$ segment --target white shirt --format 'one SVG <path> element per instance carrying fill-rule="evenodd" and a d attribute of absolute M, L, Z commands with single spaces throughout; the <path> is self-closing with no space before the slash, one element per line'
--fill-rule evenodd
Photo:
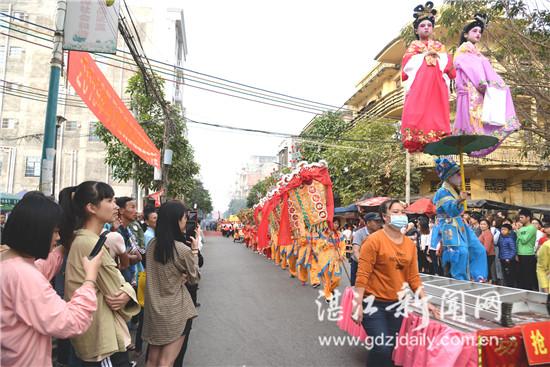
<path fill-rule="evenodd" d="M 428 234 L 421 234 L 420 239 L 420 248 L 421 250 L 426 251 L 429 247 L 431 244 L 431 239 L 432 235 L 431 232 Z"/>
<path fill-rule="evenodd" d="M 347 241 L 351 241 L 352 235 L 352 231 L 349 229 L 345 229 L 347 230 L 342 231 L 342 234 Z"/>

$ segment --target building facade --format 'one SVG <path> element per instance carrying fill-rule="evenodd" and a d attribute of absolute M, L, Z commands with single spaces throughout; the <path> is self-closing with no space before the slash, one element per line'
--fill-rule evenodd
<path fill-rule="evenodd" d="M 232 199 L 242 200 L 246 199 L 252 187 L 257 183 L 275 172 L 278 168 L 279 163 L 277 161 L 278 157 L 274 156 L 251 156 L 246 164 L 237 175 L 233 192 Z"/>
<path fill-rule="evenodd" d="M 0 191 L 14 193 L 38 189 L 42 146 L 51 55 L 51 32 L 38 27 L 7 16 L 8 15 L 50 28 L 54 27 L 56 0 L 0 0 L 0 11 L 5 14 L 0 19 L 4 27 L 0 36 L 0 73 L 1 77 L 0 104 Z M 123 183 L 114 180 L 108 167 L 105 163 L 105 147 L 94 133 L 98 121 L 66 81 L 66 65 L 62 73 L 57 111 L 58 119 L 57 154 L 55 174 L 55 196 L 64 187 L 77 184 L 86 180 L 100 180 L 112 185 L 117 196 L 124 195 L 140 196 L 140 191 L 133 188 L 132 182 Z M 170 65 L 174 75 L 165 85 L 166 99 L 180 106 L 183 112 L 182 100 L 183 72 L 175 66 L 182 66 L 187 52 L 183 10 L 173 6 L 175 1 L 159 3 L 150 0 L 127 1 L 145 50 L 149 57 Z M 120 97 L 129 107 L 129 95 L 125 92 L 128 80 L 135 74 L 134 62 L 129 55 L 119 52 L 116 56 L 121 61 L 109 61 L 113 66 L 105 65 L 106 59 L 94 56 L 99 67 Z M 128 51 L 120 36 L 117 45 L 118 50 Z M 44 40 L 31 37 L 28 33 L 41 36 Z M 31 42 L 48 46 L 42 47 Z"/>

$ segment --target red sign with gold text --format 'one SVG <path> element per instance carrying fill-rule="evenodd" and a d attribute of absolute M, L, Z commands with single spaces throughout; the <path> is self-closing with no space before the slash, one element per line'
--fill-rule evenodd
<path fill-rule="evenodd" d="M 550 363 L 550 322 L 538 322 L 521 325 L 525 348 L 527 353 L 528 361 L 530 365 L 543 365 L 548 366 Z"/>
<path fill-rule="evenodd" d="M 126 146 L 146 162 L 151 165 L 160 168 L 160 152 L 121 100 L 89 54 L 85 52 L 69 51 L 68 80 L 77 93 L 103 125 Z"/>

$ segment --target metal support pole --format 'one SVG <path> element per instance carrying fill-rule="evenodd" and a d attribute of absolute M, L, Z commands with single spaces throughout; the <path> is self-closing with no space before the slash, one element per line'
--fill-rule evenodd
<path fill-rule="evenodd" d="M 56 154 L 55 144 L 56 136 L 56 126 L 57 106 L 59 90 L 59 83 L 61 71 L 63 63 L 63 49 L 62 51 L 64 22 L 66 13 L 66 0 L 58 0 L 57 7 L 55 25 L 54 42 L 52 56 L 50 63 L 50 76 L 47 105 L 44 132 L 44 138 L 42 152 L 40 182 L 40 189 L 45 195 L 50 196 L 54 194 L 54 178 L 53 173 Z"/>
<path fill-rule="evenodd" d="M 410 158 L 411 158 L 410 154 L 407 150 L 406 153 L 406 171 L 405 196 L 405 200 L 407 205 L 410 204 L 410 195 L 411 177 L 411 173 Z"/>

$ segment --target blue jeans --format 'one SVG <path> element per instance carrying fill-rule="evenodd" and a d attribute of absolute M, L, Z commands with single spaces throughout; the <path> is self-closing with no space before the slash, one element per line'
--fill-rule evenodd
<path fill-rule="evenodd" d="M 353 286 L 355 285 L 356 277 L 358 266 L 358 262 L 357 262 L 351 258 L 349 259 L 350 263 L 350 268 L 351 272 L 350 279 L 350 285 Z"/>
<path fill-rule="evenodd" d="M 395 338 L 399 332 L 402 323 L 403 317 L 395 317 L 395 308 L 388 311 L 385 308 L 396 302 L 387 302 L 375 300 L 373 306 L 379 309 L 371 315 L 365 313 L 363 316 L 362 324 L 368 336 L 373 343 L 372 348 L 368 353 L 367 362 L 368 367 L 377 367 L 394 366 L 392 359 L 392 355 L 395 345 Z"/>

